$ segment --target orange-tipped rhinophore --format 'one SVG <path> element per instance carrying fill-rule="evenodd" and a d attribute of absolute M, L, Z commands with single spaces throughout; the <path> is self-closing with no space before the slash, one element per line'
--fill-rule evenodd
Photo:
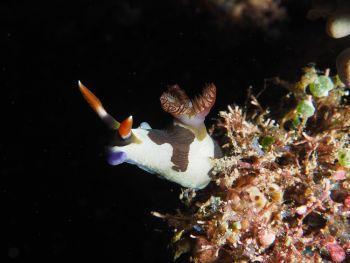
<path fill-rule="evenodd" d="M 104 109 L 100 100 L 88 89 L 79 81 L 78 82 L 79 88 L 83 96 L 95 112 L 102 118 L 107 115 L 107 113 Z"/>
<path fill-rule="evenodd" d="M 121 122 L 120 126 L 118 130 L 119 131 L 119 135 L 124 139 L 126 139 L 130 137 L 131 133 L 132 126 L 133 122 L 133 120 L 132 116 L 129 116 L 128 118 Z"/>
<path fill-rule="evenodd" d="M 116 130 L 119 128 L 120 124 L 119 122 L 115 120 L 112 116 L 107 113 L 102 104 L 100 100 L 87 88 L 79 81 L 78 82 L 78 83 L 80 91 L 85 99 L 91 107 L 98 115 L 111 129 Z"/>

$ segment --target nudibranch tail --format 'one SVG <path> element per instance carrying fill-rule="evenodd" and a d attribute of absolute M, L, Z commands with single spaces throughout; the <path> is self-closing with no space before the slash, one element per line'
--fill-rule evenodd
<path fill-rule="evenodd" d="M 203 124 L 205 118 L 214 104 L 216 99 L 216 88 L 214 84 L 208 84 L 203 90 L 202 94 L 194 99 L 193 100 L 189 99 L 185 92 L 177 85 L 172 86 L 168 88 L 168 90 L 161 95 L 160 99 L 163 110 L 173 115 L 177 119 L 187 125 L 197 127 Z"/>
<path fill-rule="evenodd" d="M 78 80 L 79 89 L 85 99 L 91 107 L 98 115 L 111 129 L 115 130 L 119 129 L 120 123 L 113 118 L 112 116 L 107 113 L 102 104 L 100 100 L 86 87 L 79 81 Z"/>
<path fill-rule="evenodd" d="M 131 117 L 130 115 L 129 117 L 120 123 L 120 126 L 118 130 L 120 136 L 124 139 L 126 139 L 130 137 L 131 136 L 131 132 L 133 121 L 132 115 Z"/>

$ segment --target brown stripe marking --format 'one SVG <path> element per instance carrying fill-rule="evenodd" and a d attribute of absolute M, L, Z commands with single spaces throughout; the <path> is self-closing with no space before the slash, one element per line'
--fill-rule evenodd
<path fill-rule="evenodd" d="M 185 128 L 180 126 L 175 125 L 170 128 L 166 130 L 151 130 L 148 134 L 149 138 L 156 144 L 161 145 L 165 143 L 169 143 L 172 147 L 173 151 L 171 159 L 174 165 L 172 168 L 173 170 L 178 171 L 185 172 L 187 169 L 189 161 L 189 156 L 190 144 L 194 141 L 195 137 L 194 133 L 189 130 Z"/>

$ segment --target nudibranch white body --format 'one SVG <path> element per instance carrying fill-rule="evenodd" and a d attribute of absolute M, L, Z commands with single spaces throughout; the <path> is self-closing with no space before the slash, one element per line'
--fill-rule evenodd
<path fill-rule="evenodd" d="M 213 165 L 213 159 L 221 156 L 221 152 L 217 144 L 209 135 L 204 124 L 205 117 L 209 112 L 215 102 L 216 96 L 216 87 L 212 84 L 204 88 L 202 95 L 191 101 L 182 89 L 176 85 L 170 87 L 167 92 L 163 93 L 160 99 L 163 110 L 173 115 L 174 121 L 172 126 L 163 130 L 153 129 L 146 123 L 141 123 L 140 127 L 132 130 L 132 116 L 120 123 L 107 113 L 103 107 L 99 99 L 92 93 L 79 81 L 79 87 L 82 94 L 90 105 L 100 117 L 115 133 L 113 141 L 108 148 L 108 162 L 112 165 L 117 165 L 124 162 L 133 164 L 146 171 L 157 174 L 161 177 L 173 182 L 177 183 L 184 187 L 195 189 L 201 189 L 207 186 L 211 180 L 210 175 Z"/>

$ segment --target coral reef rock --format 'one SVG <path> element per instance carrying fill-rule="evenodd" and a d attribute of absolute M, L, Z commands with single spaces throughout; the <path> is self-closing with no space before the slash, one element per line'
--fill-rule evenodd
<path fill-rule="evenodd" d="M 173 246 L 176 253 L 176 259 L 180 257 L 197 263 L 226 262 L 350 262 L 350 152 L 349 148 L 350 108 L 346 100 L 347 94 L 346 86 L 341 82 L 338 76 L 329 76 L 329 70 L 322 71 L 310 66 L 304 69 L 304 73 L 296 83 L 279 81 L 287 90 L 286 96 L 281 99 L 281 110 L 270 111 L 264 109 L 255 97 L 251 96 L 251 105 L 243 109 L 237 106 L 229 106 L 227 111 L 220 112 L 218 121 L 213 128 L 213 136 L 217 138 L 224 154 L 222 158 L 217 159 L 213 174 L 213 183 L 205 189 L 193 194 L 182 194 L 182 199 L 188 206 L 176 214 L 156 215 L 165 219 L 174 230 Z"/>

